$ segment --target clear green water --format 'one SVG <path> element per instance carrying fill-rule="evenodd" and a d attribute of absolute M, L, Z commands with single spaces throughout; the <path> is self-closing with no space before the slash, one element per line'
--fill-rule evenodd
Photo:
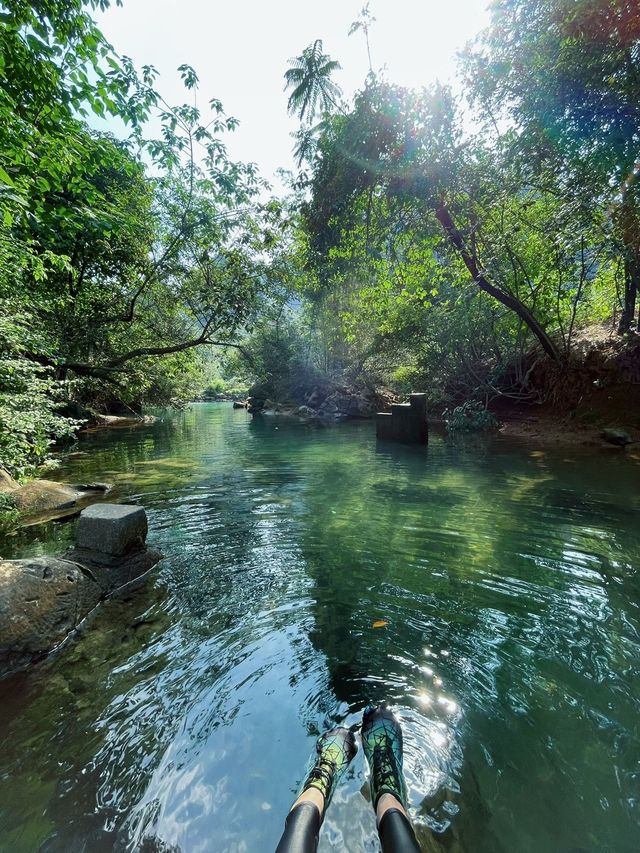
<path fill-rule="evenodd" d="M 116 483 L 115 498 L 140 501 L 149 511 L 151 541 L 166 555 L 150 585 L 105 607 L 82 639 L 31 674 L 0 684 L 0 849 L 4 851 L 273 851 L 316 734 L 332 724 L 357 722 L 366 701 L 388 699 L 403 721 L 411 811 L 427 850 L 432 826 L 443 849 L 498 853 L 637 852 L 640 785 L 640 524 L 640 464 L 617 452 L 543 453 L 496 438 L 451 442 L 434 434 L 429 449 L 377 446 L 370 422 L 320 430 L 273 420 L 256 421 L 224 404 L 203 404 L 148 428 L 89 434 L 55 476 L 70 481 L 101 479 Z M 329 810 L 322 834 L 320 850 L 378 850 L 361 750 Z M 73 538 L 73 524 L 51 524 L 2 543 L 4 557 L 60 550 Z"/>

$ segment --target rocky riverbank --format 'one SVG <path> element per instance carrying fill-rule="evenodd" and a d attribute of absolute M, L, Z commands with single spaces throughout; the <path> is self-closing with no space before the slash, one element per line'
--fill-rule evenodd
<path fill-rule="evenodd" d="M 501 422 L 503 434 L 542 444 L 628 448 L 630 453 L 636 452 L 640 443 L 640 336 L 631 333 L 623 338 L 613 334 L 609 328 L 602 326 L 591 326 L 576 335 L 572 357 L 564 367 L 558 367 L 543 359 L 532 367 L 530 380 L 536 399 L 529 403 L 515 401 L 506 396 L 495 399 L 490 408 Z"/>
<path fill-rule="evenodd" d="M 250 395 L 246 403 L 248 411 L 254 415 L 291 415 L 306 421 L 337 422 L 354 418 L 373 418 L 377 412 L 388 411 L 393 403 L 399 402 L 399 397 L 388 389 L 378 386 L 355 386 L 336 383 L 316 386 L 300 394 L 300 400 L 279 401 L 271 399 L 265 391 L 256 385 L 250 391 Z"/>
<path fill-rule="evenodd" d="M 0 467 L 0 532 L 7 534 L 20 527 L 76 516 L 85 507 L 97 501 L 104 500 L 111 488 L 110 484 L 98 482 L 67 484 L 45 479 L 35 479 L 21 483 L 13 479 L 4 469 Z M 111 415 L 98 413 L 70 403 L 69 415 L 85 422 L 78 429 L 79 434 L 104 429 L 133 428 L 151 425 L 157 420 L 156 416 L 133 413 L 126 415 Z"/>

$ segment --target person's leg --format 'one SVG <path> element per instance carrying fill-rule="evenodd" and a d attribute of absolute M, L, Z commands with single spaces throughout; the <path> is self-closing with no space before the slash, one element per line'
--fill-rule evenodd
<path fill-rule="evenodd" d="M 376 708 L 369 706 L 363 714 L 362 739 L 365 753 L 370 767 L 371 777 L 370 785 L 373 805 L 376 812 L 378 832 L 383 853 L 420 853 L 420 849 L 406 812 L 406 788 L 403 772 L 402 731 L 398 722 L 390 710 L 382 707 Z"/>
<path fill-rule="evenodd" d="M 376 811 L 378 832 L 383 853 L 420 853 L 420 848 L 406 812 L 402 804 L 396 798 L 389 794 L 383 794 L 379 799 Z"/>
<path fill-rule="evenodd" d="M 319 832 L 325 812 L 335 788 L 357 751 L 357 747 L 353 733 L 346 728 L 337 728 L 322 735 L 317 741 L 315 753 L 312 757 L 312 765 L 302 786 L 301 793 L 292 806 L 285 823 L 285 829 L 275 853 L 315 853 L 318 843 Z"/>

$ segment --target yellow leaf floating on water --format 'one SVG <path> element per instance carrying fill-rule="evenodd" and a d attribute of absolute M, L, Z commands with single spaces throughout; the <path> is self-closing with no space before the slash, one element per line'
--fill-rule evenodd
<path fill-rule="evenodd" d="M 375 620 L 372 625 L 373 628 L 380 628 L 384 627 L 388 624 L 386 620 Z"/>

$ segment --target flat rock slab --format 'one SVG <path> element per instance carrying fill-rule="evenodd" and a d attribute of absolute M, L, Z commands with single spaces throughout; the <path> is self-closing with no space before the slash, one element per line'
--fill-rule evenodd
<path fill-rule="evenodd" d="M 144 547 L 148 528 L 145 510 L 140 506 L 100 503 L 84 509 L 78 522 L 76 534 L 76 545 L 78 549 L 89 550 L 110 557 L 121 557 L 140 550 Z"/>
<path fill-rule="evenodd" d="M 10 494 L 14 504 L 21 514 L 21 523 L 26 526 L 78 514 L 83 507 L 93 501 L 102 499 L 111 487 L 104 483 L 66 484 L 44 479 L 37 479 L 24 484 L 6 484 L 4 488 L 0 488 Z"/>
<path fill-rule="evenodd" d="M 151 415 L 139 416 L 98 415 L 95 421 L 92 422 L 81 430 L 83 432 L 91 432 L 98 429 L 109 428 L 125 428 L 138 427 L 152 424 L 156 422 L 157 418 Z"/>
<path fill-rule="evenodd" d="M 48 480 L 40 479 L 31 481 L 12 493 L 16 507 L 26 515 L 30 516 L 56 509 L 63 509 L 73 507 L 79 494 L 72 486 Z"/>

